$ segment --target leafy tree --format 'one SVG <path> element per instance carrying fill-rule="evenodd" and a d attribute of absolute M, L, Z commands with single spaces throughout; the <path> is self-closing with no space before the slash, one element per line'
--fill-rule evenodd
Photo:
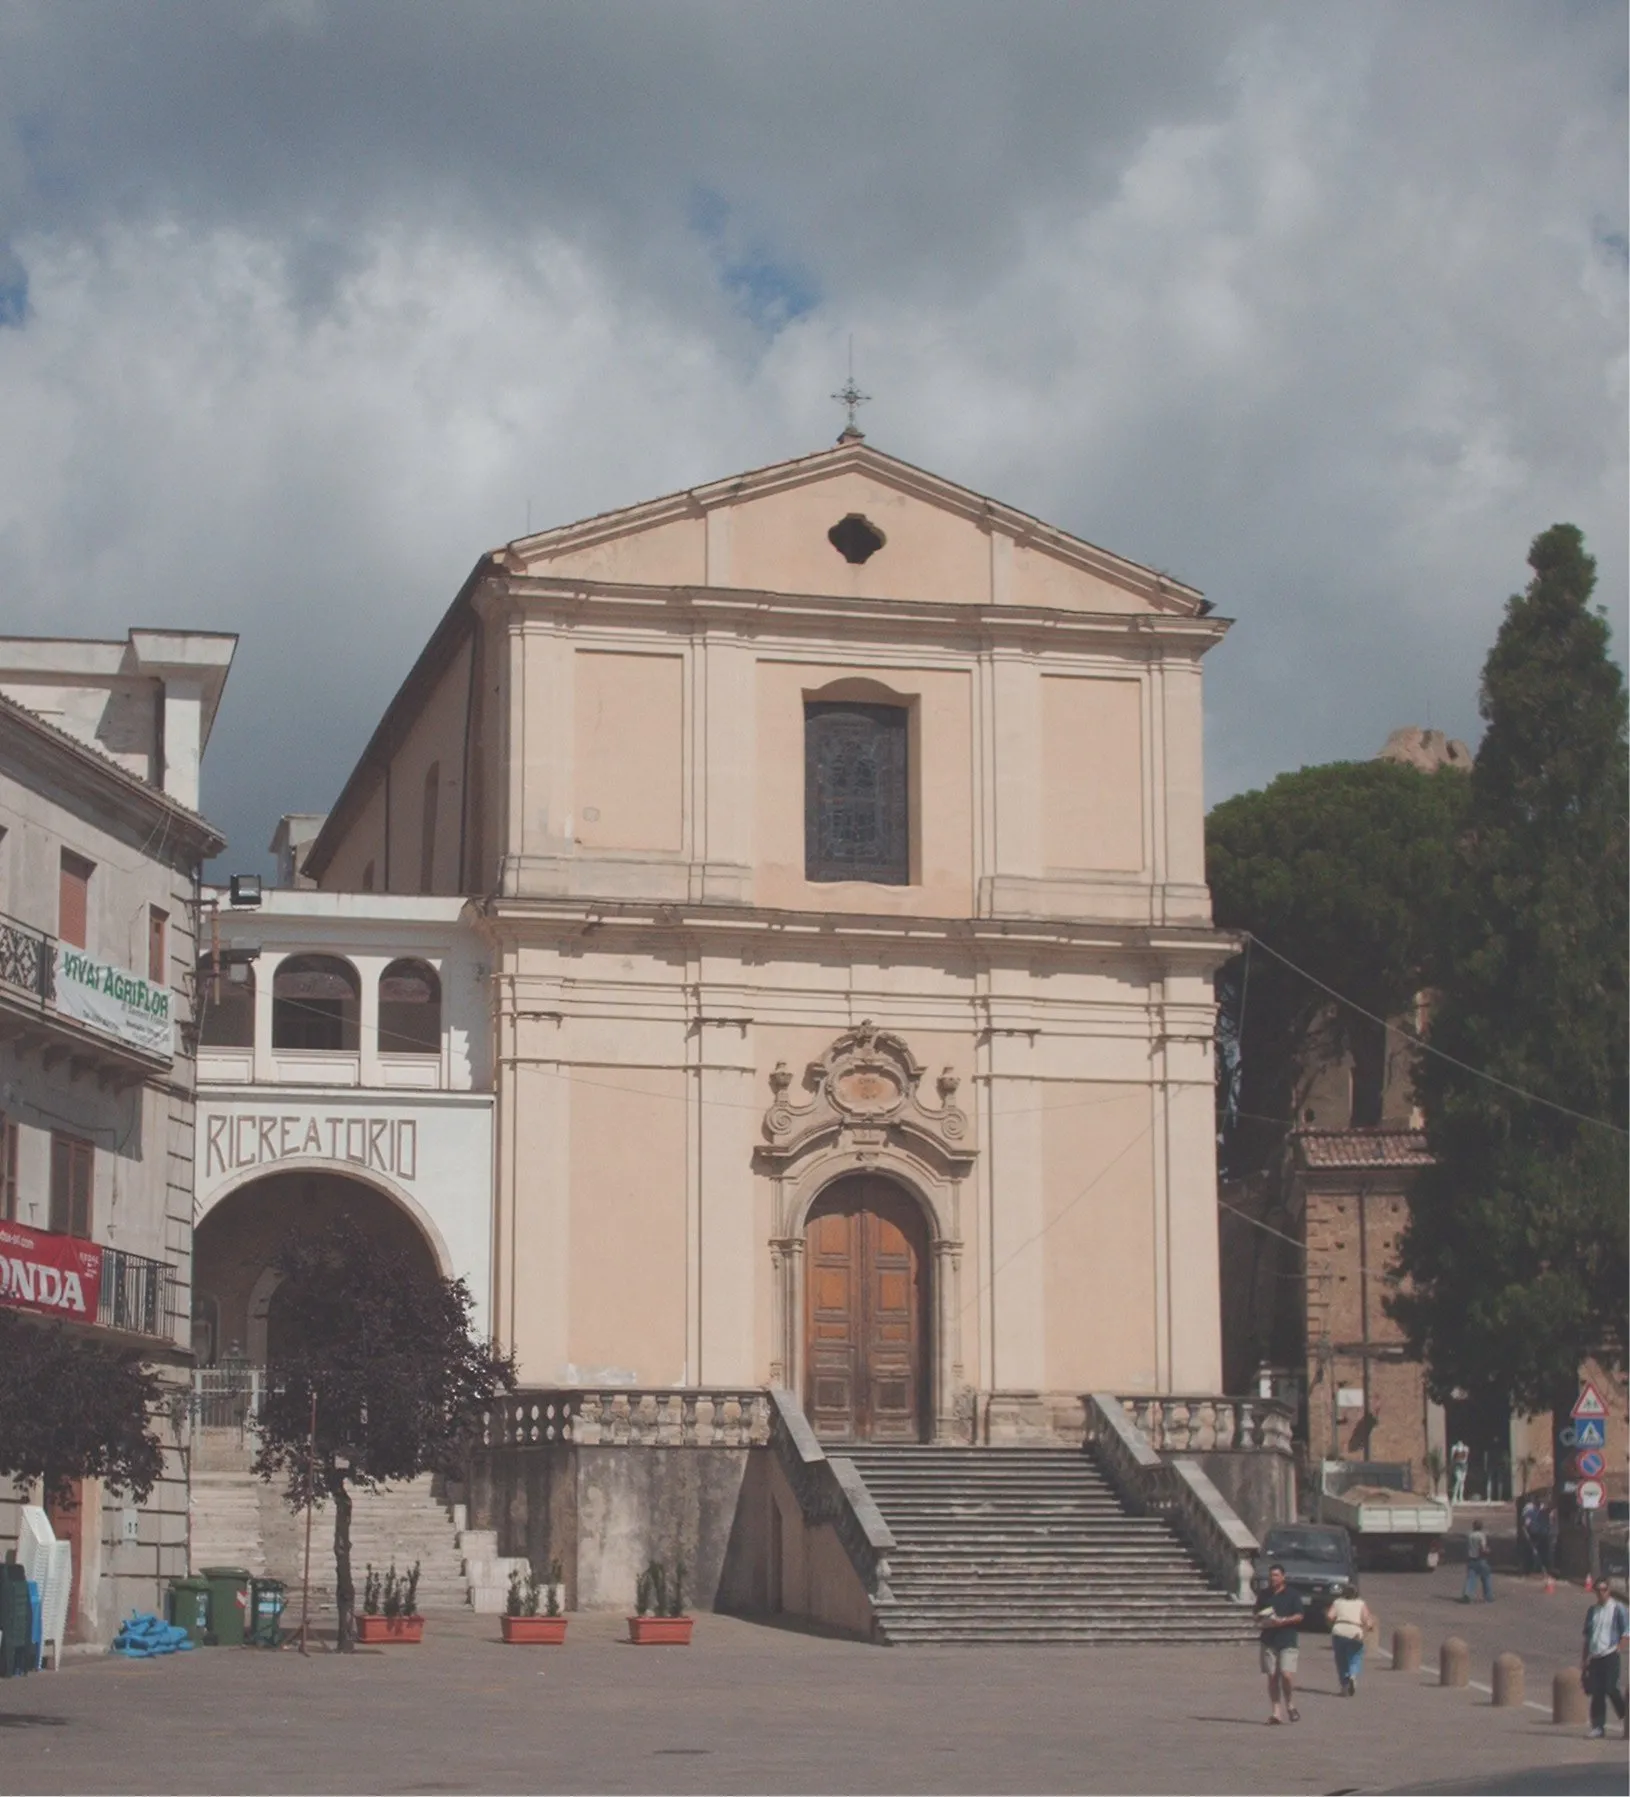
<path fill-rule="evenodd" d="M 1402 1013 L 1420 989 L 1449 883 L 1453 843 L 1467 795 L 1465 774 L 1447 766 L 1429 774 L 1411 765 L 1381 760 L 1309 767 L 1216 806 L 1207 823 L 1208 874 L 1218 923 L 1261 939 L 1219 970 L 1218 1111 L 1221 1171 L 1241 1196 L 1254 1227 L 1223 1214 L 1228 1377 L 1237 1386 L 1264 1356 L 1285 1365 L 1300 1360 L 1306 1344 L 1300 1257 L 1292 1245 L 1300 1220 L 1291 1214 L 1286 1137 L 1299 1118 L 1308 1085 L 1320 1063 L 1350 1053 L 1364 1088 L 1379 1098 L 1385 1071 L 1386 1031 L 1332 1000 L 1316 981 L 1350 997 L 1379 1019 Z M 1271 949 L 1316 977 L 1298 973 Z"/>
<path fill-rule="evenodd" d="M 1458 852 L 1428 1040 L 1447 1057 L 1422 1056 L 1416 1082 L 1436 1163 L 1418 1182 L 1400 1259 L 1410 1286 L 1391 1301 L 1440 1398 L 1455 1390 L 1566 1417 L 1581 1361 L 1593 1352 L 1622 1363 L 1627 1333 L 1627 969 L 1626 694 L 1603 614 L 1589 605 L 1596 570 L 1576 526 L 1559 524 L 1534 539 L 1528 590 L 1512 597 L 1482 677 L 1481 710 L 1488 727 L 1470 781 L 1468 825 Z"/>
<path fill-rule="evenodd" d="M 114 1494 L 129 1493 L 137 1503 L 146 1499 L 163 1472 L 163 1448 L 150 1420 L 166 1406 L 166 1392 L 157 1375 L 141 1366 L 138 1355 L 70 1334 L 59 1324 L 28 1320 L 10 1310 L 0 1310 L 0 1476 L 9 1476 L 19 1489 L 42 1480 L 46 1504 L 67 1505 L 75 1480 L 102 1478 Z"/>
<path fill-rule="evenodd" d="M 1465 772 L 1447 766 L 1429 774 L 1407 764 L 1381 760 L 1310 767 L 1278 777 L 1265 789 L 1228 799 L 1213 810 L 1207 821 L 1207 871 L 1218 926 L 1245 931 L 1378 1018 L 1403 1013 L 1421 990 L 1449 888 L 1454 844 L 1468 795 Z M 1219 1103 L 1223 1169 L 1231 1177 L 1246 1177 L 1272 1165 L 1296 1116 L 1301 1088 L 1316 1055 L 1351 1053 L 1364 1065 L 1385 1047 L 1379 1030 L 1266 949 L 1254 948 L 1228 962 L 1217 979 L 1224 1052 L 1219 1057 Z"/>
<path fill-rule="evenodd" d="M 295 1510 L 325 1498 L 334 1505 L 334 1549 L 340 1650 L 353 1647 L 355 1595 L 350 1538 L 354 1492 L 459 1466 L 485 1407 L 515 1383 L 513 1365 L 469 1332 L 472 1299 L 465 1283 L 428 1272 L 410 1255 L 376 1247 L 349 1221 L 338 1221 L 320 1236 L 291 1237 L 276 1262 L 285 1282 L 279 1291 L 282 1344 L 269 1361 L 256 1470 L 265 1480 L 284 1475 L 288 1502 Z M 316 1419 L 314 1453 L 311 1432 L 313 1396 Z"/>

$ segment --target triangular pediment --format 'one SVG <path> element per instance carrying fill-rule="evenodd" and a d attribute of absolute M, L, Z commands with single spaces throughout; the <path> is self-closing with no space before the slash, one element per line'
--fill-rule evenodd
<path fill-rule="evenodd" d="M 1206 609 L 1199 591 L 1071 535 L 1018 510 L 889 456 L 862 441 L 848 441 L 824 451 L 519 539 L 497 552 L 504 568 L 522 576 L 592 580 L 621 584 L 1001 605 L 1082 612 L 1194 615 Z"/>

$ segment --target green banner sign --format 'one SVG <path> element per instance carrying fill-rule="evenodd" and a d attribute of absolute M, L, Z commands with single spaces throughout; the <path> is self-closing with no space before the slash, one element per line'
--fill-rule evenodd
<path fill-rule="evenodd" d="M 173 1052 L 172 995 L 167 988 L 73 948 L 59 947 L 55 981 L 57 1010 L 132 1045 L 169 1057 Z"/>

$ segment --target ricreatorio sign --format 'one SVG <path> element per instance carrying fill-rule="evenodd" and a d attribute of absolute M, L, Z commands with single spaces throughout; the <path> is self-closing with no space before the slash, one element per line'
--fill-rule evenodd
<path fill-rule="evenodd" d="M 307 1110 L 257 1110 L 214 1114 L 199 1120 L 206 1180 L 247 1169 L 313 1158 L 352 1165 L 412 1183 L 417 1178 L 419 1153 L 418 1122 L 413 1117 L 325 1113 Z"/>
<path fill-rule="evenodd" d="M 58 1011 L 129 1044 L 169 1057 L 173 1052 L 173 1024 L 171 994 L 167 988 L 72 947 L 59 947 L 55 972 L 55 1000 Z"/>

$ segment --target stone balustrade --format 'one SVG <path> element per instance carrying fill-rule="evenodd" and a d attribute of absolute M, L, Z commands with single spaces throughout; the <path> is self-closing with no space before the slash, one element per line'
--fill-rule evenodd
<path fill-rule="evenodd" d="M 1157 1452 L 1267 1451 L 1293 1455 L 1293 1415 L 1287 1404 L 1275 1399 L 1205 1395 L 1139 1395 L 1119 1396 L 1118 1402 Z"/>
<path fill-rule="evenodd" d="M 1245 1604 L 1251 1601 L 1253 1564 L 1260 1545 L 1199 1464 L 1189 1459 L 1161 1455 L 1130 1413 L 1130 1402 L 1109 1394 L 1091 1394 L 1086 1400 L 1088 1440 L 1107 1478 L 1134 1514 L 1162 1514 L 1176 1529 L 1216 1586 Z M 1181 1402 L 1155 1399 L 1150 1403 Z"/>
<path fill-rule="evenodd" d="M 579 1446 L 749 1447 L 769 1444 L 772 1408 L 763 1390 L 679 1388 L 655 1391 L 631 1389 L 522 1388 L 505 1395 L 484 1415 L 482 1441 L 485 1446 L 527 1448 L 568 1441 Z"/>

